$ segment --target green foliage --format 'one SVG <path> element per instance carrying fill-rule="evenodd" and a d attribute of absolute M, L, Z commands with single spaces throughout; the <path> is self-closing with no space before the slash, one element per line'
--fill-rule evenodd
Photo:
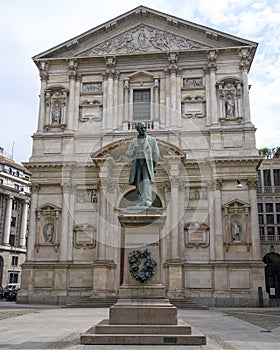
<path fill-rule="evenodd" d="M 264 157 L 266 159 L 279 158 L 280 156 L 280 146 L 277 146 L 272 148 L 264 147 L 258 150 L 259 154 L 260 155 Z"/>

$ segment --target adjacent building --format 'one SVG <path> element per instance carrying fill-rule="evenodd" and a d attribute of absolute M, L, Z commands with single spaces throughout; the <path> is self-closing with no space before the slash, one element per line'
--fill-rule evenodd
<path fill-rule="evenodd" d="M 266 291 L 269 295 L 270 299 L 280 299 L 280 159 L 278 154 L 272 158 L 268 158 L 263 160 L 258 171 L 258 185 L 257 189 L 258 205 L 259 229 L 261 244 L 261 256 L 266 265 L 265 270 L 266 276 Z"/>
<path fill-rule="evenodd" d="M 4 149 L 0 147 L 0 285 L 5 286 L 9 283 L 21 283 L 21 266 L 26 257 L 26 246 L 30 198 L 30 182 L 31 172 L 21 165 L 17 163 L 8 157 L 4 156 Z"/>
<path fill-rule="evenodd" d="M 118 218 L 127 207 L 135 202 L 135 189 L 128 184 L 130 161 L 124 156 L 131 139 L 136 136 L 135 123 L 141 121 L 146 124 L 147 132 L 158 140 L 160 159 L 156 167 L 153 205 L 159 207 L 167 218 L 161 233 L 161 264 L 158 264 L 168 297 L 175 298 L 189 297 L 209 305 L 257 305 L 258 289 L 265 286 L 264 267 L 261 254 L 256 193 L 257 183 L 256 169 L 260 160 L 255 144 L 255 128 L 251 121 L 249 100 L 248 75 L 257 47 L 255 42 L 240 38 L 141 6 L 132 10 L 38 55 L 33 58 L 40 74 L 41 82 L 38 128 L 33 137 L 33 151 L 30 160 L 25 165 L 32 173 L 32 195 L 27 259 L 23 266 L 22 289 L 18 299 L 22 302 L 63 303 L 74 301 L 83 296 L 98 298 L 116 297 L 123 280 L 124 258 L 123 231 Z"/>

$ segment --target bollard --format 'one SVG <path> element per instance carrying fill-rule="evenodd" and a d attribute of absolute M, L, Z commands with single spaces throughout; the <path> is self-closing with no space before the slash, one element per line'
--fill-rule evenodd
<path fill-rule="evenodd" d="M 258 287 L 259 304 L 259 307 L 262 308 L 264 307 L 263 298 L 263 292 L 262 287 Z"/>

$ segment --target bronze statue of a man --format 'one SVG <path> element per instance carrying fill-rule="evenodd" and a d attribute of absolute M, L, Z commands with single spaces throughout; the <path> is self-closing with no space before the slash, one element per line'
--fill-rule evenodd
<path fill-rule="evenodd" d="M 152 185 L 154 182 L 154 169 L 158 160 L 159 156 L 159 152 L 156 139 L 146 134 L 146 128 L 144 123 L 136 123 L 136 129 L 138 132 L 138 136 L 132 140 L 127 151 L 126 155 L 132 159 L 130 174 L 129 179 L 129 185 L 136 185 L 137 197 L 137 206 L 152 206 Z"/>

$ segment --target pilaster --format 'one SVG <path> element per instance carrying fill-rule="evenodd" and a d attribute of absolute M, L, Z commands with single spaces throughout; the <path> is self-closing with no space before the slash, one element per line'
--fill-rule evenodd
<path fill-rule="evenodd" d="M 243 107 L 244 119 L 244 123 L 247 124 L 251 125 L 250 107 L 249 102 L 249 94 L 248 77 L 248 73 L 250 62 L 250 50 L 247 48 L 242 48 L 239 53 L 240 55 L 240 68 L 242 77 L 243 85 Z"/>
<path fill-rule="evenodd" d="M 40 98 L 39 110 L 38 123 L 38 132 L 43 132 L 45 121 L 46 116 L 45 115 L 45 91 L 47 87 L 47 82 L 49 77 L 48 74 L 48 64 L 49 63 L 41 61 L 39 67 L 41 81 Z"/>
<path fill-rule="evenodd" d="M 38 201 L 40 188 L 40 184 L 34 183 L 31 187 L 31 193 L 32 191 L 31 200 L 30 214 L 29 227 L 29 232 L 27 252 L 27 261 L 34 261 L 36 234 L 36 209 L 38 206 Z"/>
<path fill-rule="evenodd" d="M 216 90 L 216 74 L 217 66 L 216 62 L 217 56 L 217 51 L 215 50 L 210 50 L 212 51 L 208 51 L 207 56 L 208 62 L 209 78 L 210 96 L 211 124 L 214 125 L 218 125 L 217 105 Z"/>
<path fill-rule="evenodd" d="M 215 238 L 215 260 L 224 260 L 224 239 L 223 235 L 222 216 L 222 203 L 221 194 L 222 184 L 222 180 L 218 179 L 216 179 L 214 185 L 214 204 L 215 226 L 215 232 L 214 230 Z"/>
<path fill-rule="evenodd" d="M 257 179 L 255 178 L 251 178 L 247 180 L 247 184 L 249 191 L 249 198 L 251 210 L 250 215 L 251 240 L 252 242 L 252 259 L 255 260 L 259 260 L 261 259 L 260 254 L 261 249 L 260 248 L 259 225 L 258 222 L 258 217 L 257 196 L 257 191 L 256 193 L 257 185 Z"/>
<path fill-rule="evenodd" d="M 69 100 L 68 115 L 68 119 L 66 122 L 68 131 L 69 130 L 73 130 L 74 123 L 75 117 L 75 92 L 76 88 L 75 83 L 77 76 L 77 70 L 78 64 L 76 60 L 71 59 L 68 63 L 69 86 Z"/>

